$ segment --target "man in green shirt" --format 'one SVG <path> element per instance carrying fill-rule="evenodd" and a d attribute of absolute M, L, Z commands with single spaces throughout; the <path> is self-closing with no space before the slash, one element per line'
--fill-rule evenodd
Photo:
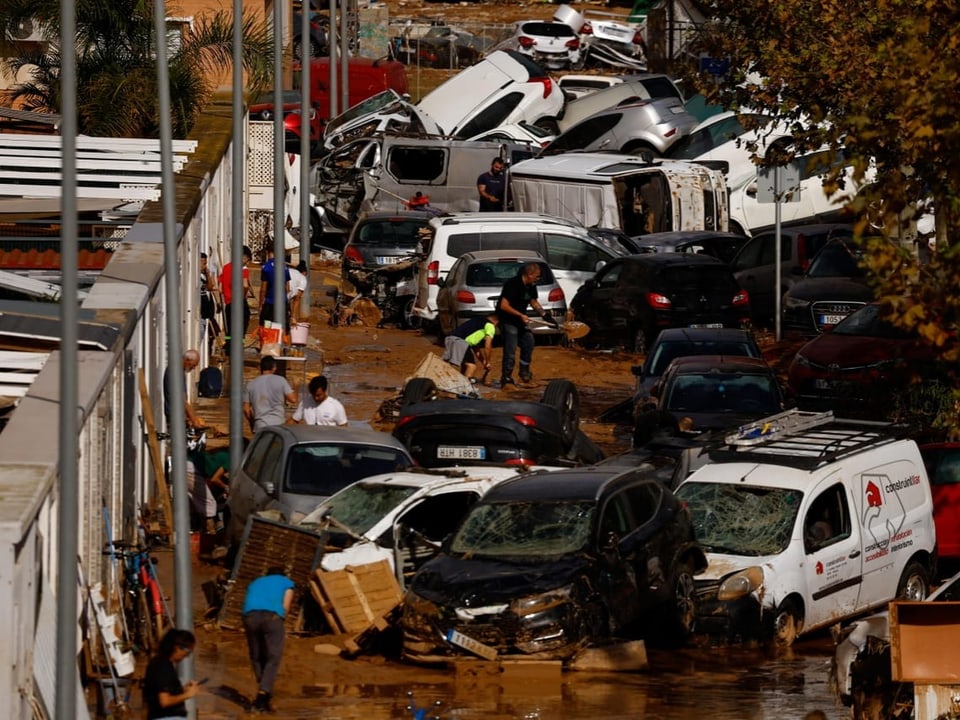
<path fill-rule="evenodd" d="M 491 367 L 491 360 L 493 340 L 499 321 L 498 315 L 493 313 L 485 317 L 472 318 L 458 326 L 445 340 L 445 351 L 443 360 L 459 367 L 464 375 L 473 385 L 478 381 L 474 376 L 479 364 L 484 367 L 484 378 Z"/>

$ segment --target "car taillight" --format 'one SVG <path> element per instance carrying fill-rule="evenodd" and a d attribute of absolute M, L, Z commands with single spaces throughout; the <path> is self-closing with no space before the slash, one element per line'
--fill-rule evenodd
<path fill-rule="evenodd" d="M 549 96 L 552 91 L 552 79 L 548 76 L 539 77 L 531 78 L 528 82 L 537 82 L 543 84 L 543 98 L 545 99 Z"/>
<path fill-rule="evenodd" d="M 398 428 L 404 425 L 413 420 L 415 416 L 409 415 L 400 418 L 397 422 L 394 428 Z"/>
<path fill-rule="evenodd" d="M 584 35 L 590 35 L 593 33 L 592 26 L 590 22 L 585 22 L 580 29 L 580 33 Z"/>
<path fill-rule="evenodd" d="M 798 234 L 796 245 L 797 257 L 799 261 L 799 265 L 805 274 L 807 270 L 810 262 L 805 246 L 805 238 L 803 234 Z M 781 262 L 785 259 L 789 260 L 789 258 L 781 258 Z"/>
<path fill-rule="evenodd" d="M 456 295 L 456 300 L 458 303 L 471 304 L 475 303 L 476 299 L 473 293 L 465 290 L 459 290 Z"/>
<path fill-rule="evenodd" d="M 518 40 L 520 46 L 525 49 L 529 49 L 536 45 L 535 39 L 526 36 L 522 36 L 518 38 Z"/>
<path fill-rule="evenodd" d="M 533 459 L 523 458 L 514 458 L 506 461 L 504 464 L 508 466 L 522 466 L 531 467 L 536 464 Z"/>
<path fill-rule="evenodd" d="M 749 304 L 749 293 L 745 290 L 741 290 L 733 296 L 732 302 L 734 306 L 738 306 L 745 305 Z"/>
<path fill-rule="evenodd" d="M 578 49 L 580 47 L 580 43 L 579 38 L 574 38 L 569 40 L 565 43 L 565 47 L 574 50 Z"/>
<path fill-rule="evenodd" d="M 354 245 L 348 245 L 345 251 L 346 260 L 351 263 L 364 264 L 364 258 L 360 251 Z"/>
<path fill-rule="evenodd" d="M 634 35 L 632 40 L 633 44 L 639 45 L 643 45 L 645 42 L 641 31 L 635 31 Z"/>
<path fill-rule="evenodd" d="M 532 427 L 536 427 L 537 423 L 533 417 L 526 415 L 517 414 L 513 415 L 513 419 L 520 424 L 525 426 Z"/>
<path fill-rule="evenodd" d="M 438 284 L 439 274 L 439 261 L 433 261 L 428 265 L 427 272 L 427 281 L 428 285 L 434 285 Z"/>
<path fill-rule="evenodd" d="M 557 287 L 551 290 L 548 295 L 548 302 L 561 302 L 565 300 L 565 296 L 562 288 Z"/>
<path fill-rule="evenodd" d="M 647 293 L 645 297 L 649 306 L 655 309 L 671 309 L 672 304 L 669 298 L 658 293 Z"/>
<path fill-rule="evenodd" d="M 672 128 L 664 133 L 664 137 L 669 137 L 676 133 L 677 129 L 676 128 Z"/>

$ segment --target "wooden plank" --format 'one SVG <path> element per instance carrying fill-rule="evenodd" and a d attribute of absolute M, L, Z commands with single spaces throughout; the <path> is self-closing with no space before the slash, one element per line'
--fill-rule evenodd
<path fill-rule="evenodd" d="M 171 497 L 166 480 L 152 408 L 146 382 L 144 369 L 140 367 L 139 372 L 139 386 L 144 423 L 146 430 L 148 446 L 158 489 L 158 491 L 166 525 L 165 534 L 170 535 L 173 531 L 174 523 Z"/>
<path fill-rule="evenodd" d="M 402 598 L 398 583 L 388 562 L 384 560 L 364 566 L 350 566 L 342 570 L 330 571 L 318 570 L 314 575 L 320 598 L 321 610 L 327 604 L 330 612 L 336 620 L 330 623 L 332 628 L 338 628 L 359 638 L 373 631 L 382 630 L 387 626 L 386 617 L 396 609 Z"/>

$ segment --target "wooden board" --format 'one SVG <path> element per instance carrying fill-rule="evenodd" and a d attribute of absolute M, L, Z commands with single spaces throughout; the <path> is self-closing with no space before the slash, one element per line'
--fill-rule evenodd
<path fill-rule="evenodd" d="M 311 579 L 311 592 L 321 609 L 333 633 L 348 635 L 349 639 L 345 644 L 348 651 L 356 652 L 363 637 L 371 632 L 385 630 L 389 623 L 388 618 L 398 607 L 402 598 L 402 593 L 390 564 L 386 560 L 358 566 L 349 566 L 343 570 L 329 571 L 317 570 Z"/>
<path fill-rule="evenodd" d="M 172 534 L 174 522 L 171 497 L 167 483 L 151 404 L 146 382 L 144 368 L 139 368 L 139 387 L 144 424 L 146 429 L 147 443 L 157 485 L 166 528 L 162 529 L 156 527 L 156 534 Z"/>

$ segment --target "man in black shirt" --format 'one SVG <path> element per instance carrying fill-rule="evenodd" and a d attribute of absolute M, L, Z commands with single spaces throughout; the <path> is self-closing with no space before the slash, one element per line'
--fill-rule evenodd
<path fill-rule="evenodd" d="M 479 199 L 479 211 L 504 211 L 505 177 L 503 173 L 504 163 L 502 159 L 498 157 L 493 159 L 490 170 L 478 176 L 477 184 Z"/>
<path fill-rule="evenodd" d="M 528 326 L 531 319 L 526 313 L 529 305 L 542 317 L 550 321 L 549 316 L 538 301 L 537 283 L 541 275 L 539 263 L 527 263 L 517 276 L 506 281 L 503 285 L 497 307 L 503 341 L 503 352 L 501 382 L 501 387 L 505 388 L 515 384 L 513 373 L 516 349 L 520 346 L 520 360 L 519 375 L 522 382 L 529 383 L 532 379 L 531 365 L 534 346 L 534 337 Z"/>

